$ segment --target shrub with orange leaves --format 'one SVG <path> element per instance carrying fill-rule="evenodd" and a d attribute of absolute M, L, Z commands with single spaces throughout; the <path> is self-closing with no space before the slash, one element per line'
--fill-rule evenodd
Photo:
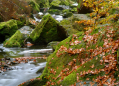
<path fill-rule="evenodd" d="M 26 17 L 31 15 L 30 12 L 31 14 L 31 9 L 32 9 L 30 5 L 29 5 L 27 1 L 21 0 L 0 0 L 0 16 L 4 19 L 2 20 L 6 21 L 10 19 L 19 19 L 19 17 L 20 15 L 18 14 L 25 14 Z"/>
<path fill-rule="evenodd" d="M 118 20 L 118 16 L 119 14 L 118 13 L 112 14 L 111 15 L 110 10 L 117 9 L 119 8 L 119 1 L 113 0 L 109 1 L 111 0 L 83 0 L 83 5 L 87 7 L 89 7 L 93 9 L 93 12 L 91 13 L 90 14 L 91 19 L 90 20 L 86 20 L 76 21 L 76 23 L 80 24 L 78 25 L 82 24 L 86 25 L 92 29 L 95 29 L 98 24 L 104 24 L 109 23 L 107 24 L 111 23 L 112 19 L 113 21 L 116 20 L 117 21 Z M 87 27 L 86 30 L 88 29 Z"/>
<path fill-rule="evenodd" d="M 85 85 L 89 84 L 92 86 L 95 84 L 98 86 L 108 85 L 109 86 L 118 86 L 119 84 L 119 80 L 118 76 L 119 74 L 118 70 L 119 68 L 118 63 L 119 51 L 118 46 L 119 48 L 119 34 L 118 36 L 119 30 L 118 31 L 119 25 L 114 25 L 113 22 L 109 21 L 114 19 L 116 14 L 112 15 L 109 13 L 109 9 L 112 9 L 116 7 L 118 2 L 113 2 L 116 0 L 83 0 L 89 2 L 85 4 L 83 4 L 94 8 L 94 12 L 90 15 L 95 14 L 91 21 L 90 20 L 88 21 L 82 20 L 84 21 L 79 21 L 79 23 L 83 23 L 87 24 L 87 31 L 83 32 L 80 32 L 76 34 L 72 35 L 66 39 L 62 41 L 58 44 L 54 53 L 50 55 L 47 59 L 47 63 L 43 73 L 41 76 L 41 79 L 43 75 L 44 76 L 48 78 L 47 83 L 44 84 L 47 86 L 53 85 L 62 86 L 76 86 L 79 82 L 79 85 Z M 99 23 L 113 23 L 107 26 L 101 26 L 98 28 L 96 28 Z M 105 14 L 105 17 L 103 18 L 100 17 L 104 14 Z M 88 81 L 90 83 L 87 83 L 87 79 Z M 85 81 L 82 83 L 80 82 Z"/>

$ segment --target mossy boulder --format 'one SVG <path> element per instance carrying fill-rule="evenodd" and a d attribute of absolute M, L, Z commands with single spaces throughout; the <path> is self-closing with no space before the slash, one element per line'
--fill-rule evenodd
<path fill-rule="evenodd" d="M 77 13 L 77 7 L 73 6 L 75 7 L 72 7 L 70 11 L 73 13 Z"/>
<path fill-rule="evenodd" d="M 62 25 L 65 29 L 67 33 L 67 36 L 69 36 L 78 32 L 79 31 L 83 31 L 84 26 L 80 26 L 77 22 L 76 24 L 75 21 L 80 21 L 80 18 L 77 16 L 74 15 L 66 19 L 62 19 L 64 20 L 60 21 L 60 25 Z"/>
<path fill-rule="evenodd" d="M 61 42 L 57 41 L 53 41 L 49 43 L 48 42 L 48 46 L 51 46 L 53 50 L 55 50 L 57 45 Z"/>
<path fill-rule="evenodd" d="M 53 6 L 64 5 L 68 6 L 72 4 L 70 3 L 73 3 L 73 1 L 69 0 L 53 0 L 50 4 L 50 6 Z"/>
<path fill-rule="evenodd" d="M 71 12 L 67 12 L 63 14 L 63 18 L 67 18 L 72 16 L 74 14 Z"/>
<path fill-rule="evenodd" d="M 78 32 L 78 30 L 74 29 L 71 22 L 69 21 L 71 20 L 67 20 L 65 19 L 60 22 L 60 23 L 65 29 L 67 33 L 67 36 L 69 36 L 73 34 Z"/>
<path fill-rule="evenodd" d="M 69 6 L 74 2 L 70 0 L 61 0 L 61 1 L 60 5 L 64 5 Z"/>
<path fill-rule="evenodd" d="M 45 8 L 49 7 L 49 3 L 53 0 L 35 0 L 37 3 L 38 4 L 40 5 L 40 8 Z"/>
<path fill-rule="evenodd" d="M 52 41 L 60 41 L 66 38 L 67 36 L 66 37 L 66 32 L 64 28 L 58 24 L 58 22 L 53 18 L 52 18 L 50 14 L 46 15 L 42 18 L 42 19 L 41 23 L 39 23 L 30 35 L 30 38 L 33 43 L 37 44 L 42 43 L 40 44 L 45 43 L 46 44 Z"/>
<path fill-rule="evenodd" d="M 53 6 L 59 6 L 59 5 L 61 2 L 61 0 L 53 0 L 50 4 L 51 8 Z"/>
<path fill-rule="evenodd" d="M 19 22 L 16 20 L 10 20 L 6 22 L 1 22 L 0 25 L 0 38 L 1 36 L 0 42 L 2 42 L 6 39 L 12 36 L 16 31 L 17 29 L 18 31 L 18 25 L 22 25 L 21 24 L 20 20 Z"/>
<path fill-rule="evenodd" d="M 34 0 L 30 0 L 29 2 L 28 0 L 28 4 L 34 9 L 32 9 L 32 13 L 35 13 L 40 11 L 40 5 Z"/>
<path fill-rule="evenodd" d="M 46 76 L 44 77 L 51 76 L 55 77 L 53 76 L 57 77 L 60 73 L 61 70 L 66 69 L 63 67 L 67 67 L 68 62 L 72 61 L 72 59 L 77 57 L 78 55 L 78 54 L 71 56 L 67 53 L 64 54 L 59 57 L 57 57 L 56 53 L 57 53 L 61 45 L 62 47 L 62 45 L 68 48 L 70 48 L 70 47 L 74 49 L 79 48 L 79 49 L 83 46 L 85 46 L 85 44 L 83 43 L 80 44 L 75 46 L 70 46 L 70 44 L 69 44 L 72 39 L 73 35 L 70 36 L 64 40 L 59 43 L 56 47 L 54 53 L 50 55 L 47 59 L 47 63 L 45 68 L 41 76 L 39 77 Z M 76 35 L 80 38 L 77 38 L 81 41 L 83 37 L 82 33 L 83 35 L 83 32 L 80 32 Z M 51 72 L 50 74 L 50 69 L 48 68 L 52 68 L 55 72 L 56 70 L 56 74 L 54 76 Z M 69 86 L 67 85 L 62 85 L 65 86 Z M 77 64 L 79 64 L 78 61 Z M 51 63 L 50 65 L 48 64 Z M 56 81 L 57 83 L 57 80 Z"/>
<path fill-rule="evenodd" d="M 61 11 L 57 9 L 50 9 L 49 8 L 48 13 L 53 14 L 60 15 L 61 13 Z"/>
<path fill-rule="evenodd" d="M 24 44 L 24 40 L 25 38 L 23 34 L 18 30 L 17 30 L 15 34 L 10 37 L 10 39 L 6 40 L 4 43 L 4 47 L 22 47 Z"/>
<path fill-rule="evenodd" d="M 62 41 L 57 45 L 55 50 L 53 54 L 50 55 L 47 59 L 47 63 L 45 68 L 40 78 L 44 77 L 48 79 L 46 85 L 53 83 L 56 85 L 54 86 L 58 86 L 63 85 L 61 86 L 77 85 L 81 82 L 84 82 L 81 84 L 85 85 L 87 82 L 89 86 L 91 84 L 88 82 L 95 82 L 94 84 L 99 86 L 100 82 L 95 81 L 97 80 L 101 80 L 103 79 L 98 77 L 104 77 L 109 76 L 107 80 L 106 81 L 110 83 L 112 83 L 108 80 L 113 78 L 117 80 L 114 81 L 114 83 L 119 81 L 118 74 L 119 74 L 118 70 L 119 68 L 117 63 L 119 60 L 118 60 L 119 50 L 117 46 L 116 49 L 118 49 L 114 51 L 116 52 L 112 52 L 112 50 L 110 47 L 110 51 L 103 51 L 107 49 L 103 48 L 108 46 L 104 46 L 105 44 L 104 40 L 110 39 L 112 37 L 110 37 L 106 34 L 108 30 L 114 30 L 114 33 L 111 33 L 109 31 L 109 35 L 111 35 L 113 34 L 113 43 L 115 40 L 115 43 L 119 42 L 118 40 L 119 36 L 118 34 L 119 32 L 118 27 L 119 25 L 116 26 L 112 28 L 111 26 L 103 26 L 95 29 L 90 32 L 90 29 L 88 34 L 91 38 L 91 36 L 95 36 L 97 37 L 93 40 L 98 40 L 94 43 L 93 41 L 92 43 L 90 39 L 86 39 L 84 38 L 88 35 L 83 32 L 80 32 L 76 34 L 74 34 Z M 116 60 L 109 60 L 112 62 L 113 61 L 116 65 L 113 64 L 114 67 L 111 67 L 111 65 L 110 66 L 111 70 L 108 71 L 107 66 L 108 65 L 112 63 L 109 62 L 109 64 L 107 61 L 109 57 L 115 55 L 117 56 L 112 57 L 110 57 Z M 76 43 L 76 41 L 81 41 L 78 43 Z M 77 49 L 81 49 L 79 51 L 75 50 Z M 91 42 L 88 46 L 89 41 Z M 110 45 L 109 47 L 113 46 L 114 45 Z M 101 83 L 103 86 L 104 84 L 105 83 Z M 110 41 L 107 42 L 111 43 Z M 105 28 L 108 27 L 107 29 Z M 103 52 L 103 56 L 102 54 Z M 99 53 L 96 53 L 97 52 Z M 107 60 L 104 60 L 105 59 Z"/>
<path fill-rule="evenodd" d="M 41 80 L 37 79 L 30 81 L 31 80 L 27 81 L 26 82 L 26 83 L 19 85 L 22 86 L 43 86 L 47 81 L 48 80 L 44 77 L 43 76 Z"/>

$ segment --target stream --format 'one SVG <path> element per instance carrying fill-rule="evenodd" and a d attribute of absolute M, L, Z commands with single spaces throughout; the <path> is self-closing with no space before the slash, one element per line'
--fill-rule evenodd
<path fill-rule="evenodd" d="M 28 63 L 24 63 L 16 64 L 10 66 L 11 68 L 10 70 L 4 71 L 6 72 L 1 71 L 0 76 L 0 86 L 17 86 L 22 83 L 29 80 L 30 79 L 36 78 L 37 77 L 41 75 L 41 73 L 36 73 L 38 70 L 44 68 L 46 64 L 46 60 L 44 59 L 39 59 L 37 63 L 37 64 L 33 61 L 28 61 Z M 52 48 L 49 46 L 44 45 L 38 46 L 34 46 L 23 48 L 7 48 L 3 47 L 3 44 L 0 44 L 0 58 L 4 58 L 5 56 L 8 57 L 14 57 L 9 59 L 14 59 L 12 58 L 16 57 L 42 57 L 44 54 L 46 57 L 53 52 Z"/>
<path fill-rule="evenodd" d="M 1 71 L 0 72 L 0 86 L 18 86 L 20 84 L 29 80 L 37 77 L 41 75 L 41 71 L 40 73 L 36 73 L 38 70 L 44 68 L 46 65 L 46 61 L 45 59 L 41 59 L 39 58 L 39 60 L 35 62 L 33 60 L 26 63 L 23 62 L 18 64 L 19 63 L 12 65 L 10 65 L 11 70 L 6 70 L 5 72 Z M 53 51 L 51 47 L 52 46 L 40 45 L 27 46 L 23 48 L 7 48 L 3 47 L 3 44 L 0 44 L 0 59 L 5 57 L 10 58 L 11 62 L 12 60 L 13 62 L 14 58 L 30 57 L 41 57 L 46 56 L 46 57 L 50 55 Z M 20 32 L 22 33 L 26 35 L 26 36 L 31 33 L 33 29 L 28 26 L 24 26 L 18 30 L 22 31 Z M 63 21 L 63 16 L 61 15 L 51 14 L 51 16 L 55 19 L 60 22 L 62 19 Z M 40 22 L 41 22 L 41 19 L 36 18 L 36 14 L 32 15 L 34 16 L 35 21 Z M 65 9 L 70 9 L 69 6 L 65 6 L 61 5 L 60 7 L 61 7 Z M 39 15 L 43 15 L 43 13 L 41 12 L 38 13 Z M 76 4 L 73 5 L 76 6 L 77 6 L 77 2 Z M 47 14 L 46 12 L 45 16 Z"/>

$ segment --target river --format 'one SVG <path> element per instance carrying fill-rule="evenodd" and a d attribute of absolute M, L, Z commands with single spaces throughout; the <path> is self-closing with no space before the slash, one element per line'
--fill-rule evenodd
<path fill-rule="evenodd" d="M 11 69 L 9 70 L 4 71 L 6 72 L 0 71 L 0 86 L 17 86 L 22 83 L 28 81 L 30 79 L 36 78 L 36 77 L 41 75 L 41 71 L 40 73 L 36 73 L 38 70 L 44 68 L 46 65 L 46 60 L 44 59 L 40 59 L 35 62 L 33 61 L 29 61 L 26 63 L 22 62 L 22 63 L 11 65 L 10 66 Z M 30 47 L 29 46 L 22 48 L 7 48 L 3 47 L 3 44 L 0 44 L 0 59 L 6 57 L 11 59 L 9 60 L 14 60 L 14 58 L 18 58 L 21 57 L 19 58 L 28 57 L 26 58 L 35 57 L 43 57 L 45 55 L 46 57 L 50 55 L 53 51 L 51 47 L 50 46 L 42 45 L 37 45 L 39 46 L 34 45 Z M 25 27 L 20 28 L 21 33 L 23 33 L 27 35 L 31 33 L 33 29 L 28 26 L 23 26 Z M 60 15 L 52 14 L 51 16 L 55 19 L 60 22 L 64 18 Z M 35 13 L 34 16 L 35 21 L 41 22 L 41 19 L 36 18 Z M 68 6 L 64 6 L 62 5 L 60 6 L 66 9 L 70 9 L 69 8 Z M 39 12 L 38 14 L 40 15 L 44 13 Z M 77 4 L 73 4 L 76 5 L 77 7 Z"/>
<path fill-rule="evenodd" d="M 41 75 L 41 73 L 36 73 L 39 69 L 44 68 L 46 64 L 46 60 L 44 59 L 39 59 L 37 63 L 37 64 L 33 61 L 28 61 L 28 63 L 23 63 L 12 65 L 10 65 L 11 69 L 12 70 L 8 70 L 5 72 L 1 72 L 0 75 L 0 86 L 18 86 L 19 84 L 24 82 L 30 79 L 36 78 L 36 77 Z M 10 59 L 13 59 L 15 57 L 41 57 L 44 55 L 48 56 L 48 55 L 52 53 L 52 48 L 49 46 L 43 45 L 39 46 L 35 46 L 23 48 L 7 48 L 3 47 L 3 44 L 0 44 L 0 58 L 4 58 L 5 56 L 8 57 L 13 57 Z"/>

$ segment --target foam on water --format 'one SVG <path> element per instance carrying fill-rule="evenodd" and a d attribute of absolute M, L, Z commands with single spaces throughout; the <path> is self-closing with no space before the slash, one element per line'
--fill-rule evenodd
<path fill-rule="evenodd" d="M 45 67 L 46 63 L 47 62 L 39 63 L 40 64 L 36 66 L 36 65 L 30 63 L 32 62 L 27 62 L 29 63 L 23 63 L 16 65 L 18 66 L 14 66 L 13 65 L 14 69 L 6 72 L 0 73 L 0 86 L 18 86 L 19 84 L 24 82 L 30 79 L 35 78 L 41 74 L 42 73 L 36 74 L 36 73 L 38 69 Z"/>

